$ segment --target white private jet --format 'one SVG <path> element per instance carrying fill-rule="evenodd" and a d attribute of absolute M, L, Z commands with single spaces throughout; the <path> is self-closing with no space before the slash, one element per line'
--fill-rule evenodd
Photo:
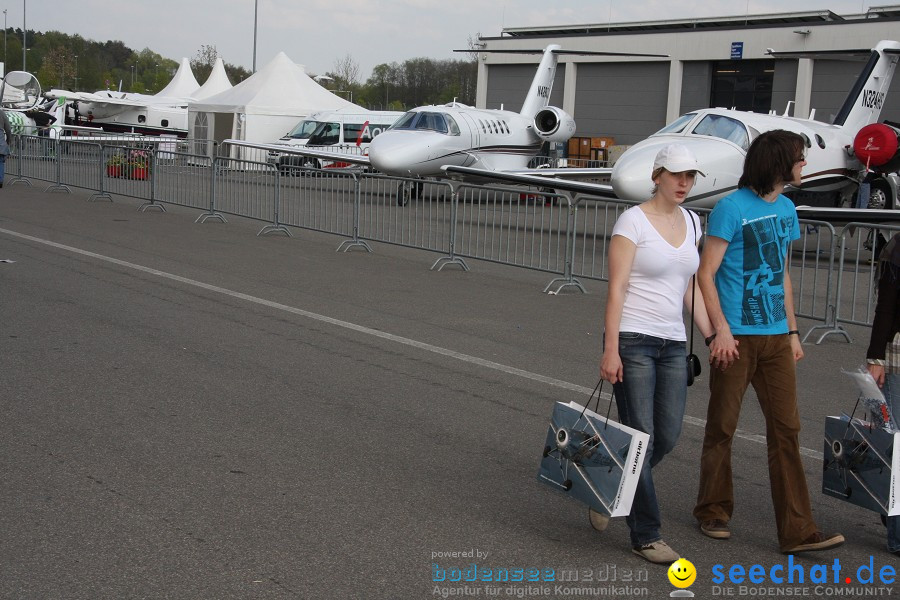
<path fill-rule="evenodd" d="M 716 108 L 698 110 L 685 114 L 655 134 L 627 149 L 610 171 L 612 187 L 578 182 L 549 182 L 531 177 L 493 176 L 506 182 L 554 187 L 572 192 L 637 201 L 645 200 L 651 193 L 650 175 L 655 156 L 663 146 L 676 142 L 690 147 L 708 176 L 698 177 L 688 200 L 690 206 L 711 206 L 719 199 L 737 188 L 749 144 L 762 132 L 775 129 L 791 130 L 806 139 L 808 164 L 803 171 L 801 188 L 790 190 L 796 204 L 810 204 L 820 207 L 840 207 L 846 204 L 867 177 L 872 181 L 872 198 L 891 194 L 890 186 L 879 174 L 894 171 L 900 166 L 898 143 L 900 128 L 877 122 L 900 54 L 900 42 L 880 41 L 873 50 L 861 50 L 804 54 L 768 52 L 775 57 L 807 57 L 825 54 L 833 56 L 863 56 L 869 59 L 832 124 L 782 115 L 757 113 Z M 448 175 L 460 177 L 488 177 L 488 172 L 451 167 L 447 169 Z M 883 201 L 872 205 L 878 208 L 886 206 Z"/>
<path fill-rule="evenodd" d="M 319 150 L 297 148 L 294 153 L 312 157 L 363 165 L 393 176 L 421 178 L 445 176 L 441 168 L 449 165 L 478 168 L 490 172 L 535 172 L 528 169 L 528 163 L 539 151 L 544 142 L 565 142 L 575 134 L 575 120 L 563 110 L 549 105 L 559 54 L 664 57 L 660 55 L 602 52 L 563 51 L 559 45 L 550 45 L 545 50 L 520 112 L 497 109 L 478 109 L 455 102 L 440 106 L 424 106 L 413 109 L 397 120 L 392 127 L 372 140 L 367 156 L 354 156 Z M 286 153 L 284 146 L 254 144 L 237 140 L 225 140 L 230 143 Z M 541 174 L 577 176 L 579 169 L 541 169 Z M 398 201 L 403 205 L 416 188 L 403 185 L 399 190 Z M 500 51 L 506 53 L 542 53 L 535 50 Z M 593 176 L 595 171 L 587 170 Z"/>
<path fill-rule="evenodd" d="M 91 93 L 62 90 L 52 90 L 46 94 L 51 98 L 65 97 L 74 107 L 74 119 L 70 119 L 68 124 L 102 129 L 109 132 L 151 135 L 172 134 L 184 137 L 187 133 L 188 104 L 194 100 L 231 87 L 221 59 L 217 59 L 208 81 L 202 88 L 193 75 L 188 58 L 184 58 L 169 84 L 157 94 L 153 95 L 107 90 L 102 90 Z"/>
<path fill-rule="evenodd" d="M 880 41 L 873 50 L 826 52 L 831 56 L 863 55 L 869 59 L 832 124 L 781 115 L 767 114 L 721 109 L 704 109 L 685 114 L 655 134 L 629 148 L 617 162 L 612 171 L 612 184 L 617 197 L 640 201 L 648 196 L 652 186 L 648 176 L 655 156 L 662 147 L 673 142 L 682 143 L 692 150 L 709 176 L 698 178 L 690 196 L 692 203 L 710 204 L 737 188 L 747 147 L 762 132 L 779 128 L 803 135 L 807 145 L 807 165 L 803 170 L 801 194 L 796 195 L 795 201 L 823 206 L 839 206 L 851 197 L 869 170 L 896 170 L 900 155 L 896 153 L 898 130 L 877 122 L 900 54 L 900 42 Z M 813 57 L 822 53 L 782 53 L 770 51 L 770 55 L 777 57 Z M 883 147 L 892 141 L 895 150 L 886 154 Z M 872 186 L 878 188 L 886 184 L 876 179 Z"/>

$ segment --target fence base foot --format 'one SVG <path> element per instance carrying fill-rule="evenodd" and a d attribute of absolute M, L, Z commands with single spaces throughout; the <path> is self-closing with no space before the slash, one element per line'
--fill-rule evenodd
<path fill-rule="evenodd" d="M 99 199 L 105 199 L 109 201 L 109 202 L 113 202 L 113 198 L 109 193 L 105 192 L 99 192 L 101 193 L 96 193 L 89 197 L 88 201 L 91 202 L 95 201 Z"/>
<path fill-rule="evenodd" d="M 271 233 L 282 233 L 289 237 L 293 237 L 293 234 L 285 226 L 281 225 L 267 225 L 257 233 L 257 236 L 267 235 Z"/>
<path fill-rule="evenodd" d="M 558 278 L 553 280 L 544 288 L 543 292 L 552 294 L 553 295 L 557 295 L 564 289 L 568 287 L 574 287 L 581 292 L 585 294 L 588 292 L 578 280 L 573 278 L 571 279 Z M 551 291 L 551 288 L 559 282 L 563 282 L 555 291 Z"/>
<path fill-rule="evenodd" d="M 162 212 L 166 212 L 165 206 L 161 204 L 153 202 L 147 202 L 140 206 L 138 210 L 141 212 L 145 212 L 149 209 L 158 209 Z"/>
<path fill-rule="evenodd" d="M 71 190 L 68 186 L 61 184 L 56 184 L 50 186 L 44 190 L 45 193 L 50 192 L 63 192 L 71 194 Z"/>
<path fill-rule="evenodd" d="M 336 250 L 336 252 L 347 252 L 353 248 L 361 248 L 369 253 L 373 252 L 371 248 L 365 241 L 356 239 L 358 240 L 346 240 L 342 242 Z"/>
<path fill-rule="evenodd" d="M 446 266 L 452 264 L 459 266 L 465 271 L 469 271 L 470 270 L 464 259 L 454 256 L 447 256 L 437 259 L 431 267 L 430 270 L 436 270 L 441 271 Z"/>
<path fill-rule="evenodd" d="M 28 185 L 29 187 L 33 187 L 32 182 L 26 178 L 20 176 L 16 176 L 11 180 L 7 182 L 7 185 L 11 186 L 18 183 L 22 183 Z"/>
<path fill-rule="evenodd" d="M 853 344 L 852 339 L 848 332 L 840 325 L 819 325 L 811 328 L 803 338 L 802 341 L 805 342 L 812 332 L 818 329 L 827 329 L 819 338 L 816 342 L 816 345 L 821 344 L 826 337 L 833 334 L 841 335 L 845 338 L 847 342 Z"/>
<path fill-rule="evenodd" d="M 195 223 L 205 223 L 209 219 L 217 219 L 224 223 L 228 223 L 224 216 L 217 212 L 202 213 L 195 221 Z"/>

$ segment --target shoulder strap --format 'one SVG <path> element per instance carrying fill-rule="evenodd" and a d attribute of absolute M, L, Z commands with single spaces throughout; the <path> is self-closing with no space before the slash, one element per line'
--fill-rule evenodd
<path fill-rule="evenodd" d="M 696 271 L 691 279 L 692 291 L 691 289 L 690 332 L 690 346 L 689 354 L 693 354 L 694 324 L 695 290 L 696 292 Z M 696 248 L 697 238 L 697 225 L 695 221 L 695 212 L 684 208 L 687 212 L 692 225 L 694 245 Z"/>

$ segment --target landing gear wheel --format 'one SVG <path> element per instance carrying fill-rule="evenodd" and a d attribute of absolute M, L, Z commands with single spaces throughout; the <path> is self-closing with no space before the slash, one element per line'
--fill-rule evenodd
<path fill-rule="evenodd" d="M 409 202 L 411 195 L 411 186 L 407 183 L 402 183 L 398 186 L 396 198 L 397 198 L 397 206 L 406 206 Z"/>
<path fill-rule="evenodd" d="M 418 199 L 422 197 L 424 187 L 424 183 L 420 182 L 401 182 L 397 191 L 397 202 L 398 206 L 405 206 L 409 203 L 410 199 Z"/>
<path fill-rule="evenodd" d="M 892 209 L 893 205 L 890 186 L 886 182 L 881 179 L 871 182 L 870 192 L 867 209 Z"/>

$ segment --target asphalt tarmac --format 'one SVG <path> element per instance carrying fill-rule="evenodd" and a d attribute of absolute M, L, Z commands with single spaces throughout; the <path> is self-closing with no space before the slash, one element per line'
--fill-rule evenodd
<path fill-rule="evenodd" d="M 138 212 L 140 201 L 116 196 L 114 203 L 86 201 L 90 193 L 50 194 L 37 186 L 7 185 L 0 192 L 0 261 L 0 287 L 0 451 L 0 597 L 25 599 L 188 598 L 424 599 L 446 597 L 571 598 L 666 598 L 674 590 L 664 568 L 631 554 L 626 524 L 616 518 L 601 535 L 590 528 L 585 507 L 538 483 L 536 477 L 553 402 L 584 401 L 597 380 L 605 283 L 585 281 L 589 293 L 541 294 L 551 274 L 471 260 L 472 271 L 430 271 L 435 253 L 373 242 L 374 253 L 335 251 L 343 238 L 294 228 L 294 236 L 255 236 L 262 224 L 237 217 L 195 225 L 196 210 L 170 206 L 167 212 Z M 853 344 L 832 336 L 819 345 L 807 344 L 799 369 L 804 465 L 820 529 L 844 533 L 848 543 L 835 550 L 790 558 L 779 553 L 768 485 L 764 425 L 752 392 L 748 393 L 734 450 L 737 495 L 732 540 L 716 542 L 700 534 L 692 517 L 707 398 L 707 370 L 690 391 L 680 445 L 654 470 L 667 543 L 696 566 L 695 597 L 800 595 L 885 596 L 900 590 L 889 571 L 900 566 L 885 550 L 885 535 L 877 515 L 820 493 L 824 418 L 854 408 L 853 383 L 839 372 L 862 364 L 869 330 L 850 326 Z M 510 582 L 484 581 L 499 569 L 510 572 Z M 741 578 L 756 564 L 756 582 Z M 816 322 L 800 321 L 804 332 Z"/>

